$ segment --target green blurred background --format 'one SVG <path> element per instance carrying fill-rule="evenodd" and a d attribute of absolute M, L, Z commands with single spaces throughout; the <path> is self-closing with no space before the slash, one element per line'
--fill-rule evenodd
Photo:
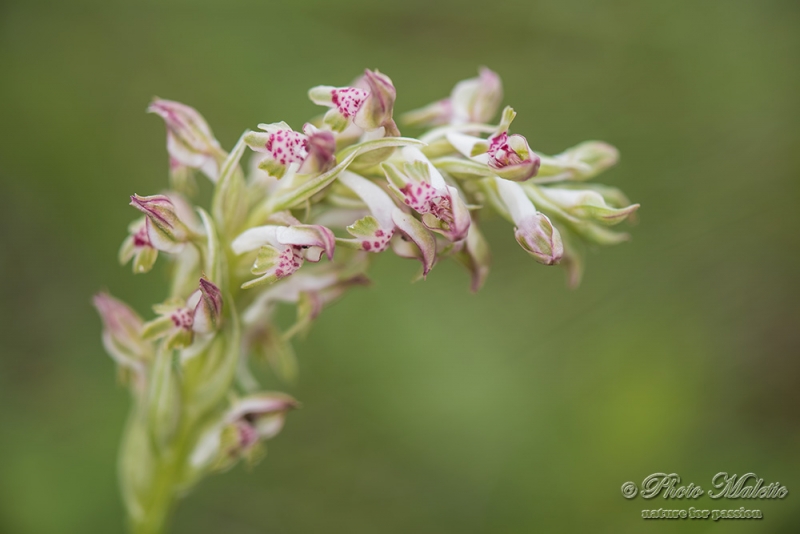
<path fill-rule="evenodd" d="M 317 111 L 304 94 L 316 83 L 344 85 L 367 66 L 390 74 L 399 90 L 397 110 L 408 110 L 446 95 L 454 83 L 487 64 L 503 76 L 507 102 L 517 109 L 516 131 L 526 134 L 534 149 L 551 154 L 585 139 L 603 139 L 620 148 L 622 163 L 599 180 L 623 188 L 642 208 L 632 242 L 591 255 L 583 285 L 576 292 L 565 288 L 563 271 L 538 266 L 515 244 L 510 227 L 498 219 L 485 227 L 493 247 L 494 269 L 481 294 L 469 294 L 467 275 L 452 263 L 440 264 L 425 283 L 409 284 L 417 265 L 389 256 L 379 259 L 372 288 L 355 290 L 320 318 L 310 337 L 297 345 L 301 382 L 288 390 L 304 403 L 254 472 L 243 468 L 206 480 L 178 510 L 172 533 L 356 533 L 701 532 L 800 532 L 800 303 L 800 150 L 800 4 L 791 0 L 643 1 L 535 0 L 477 2 L 258 1 L 3 1 L 0 5 L 0 325 L 0 532 L 18 534 L 121 532 L 123 515 L 116 488 L 115 455 L 129 400 L 100 344 L 100 323 L 89 303 L 92 292 L 105 287 L 143 312 L 165 292 L 164 272 L 135 277 L 114 258 L 134 211 L 126 205 L 129 193 L 153 194 L 167 182 L 163 123 L 143 112 L 153 94 L 197 106 L 228 149 L 244 128 L 284 119 L 296 127 Z M 707 488 L 715 472 L 753 472 L 789 487 L 789 497 L 777 502 L 625 500 L 619 486 L 662 470 Z M 719 507 L 761 508 L 763 521 L 645 522 L 642 508 Z"/>

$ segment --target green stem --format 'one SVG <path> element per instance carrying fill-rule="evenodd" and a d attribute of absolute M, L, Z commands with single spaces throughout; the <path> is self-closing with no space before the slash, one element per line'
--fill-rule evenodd
<path fill-rule="evenodd" d="M 133 521 L 131 529 L 132 534 L 162 534 L 165 530 L 166 523 L 174 507 L 175 499 L 175 469 L 174 465 L 163 466 L 158 471 L 157 477 L 154 484 L 150 506 L 140 521 Z"/>

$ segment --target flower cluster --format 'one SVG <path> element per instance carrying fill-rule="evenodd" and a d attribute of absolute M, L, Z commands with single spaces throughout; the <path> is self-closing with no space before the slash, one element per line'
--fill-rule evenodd
<path fill-rule="evenodd" d="M 94 299 L 104 324 L 103 342 L 133 394 L 134 407 L 123 444 L 120 464 L 124 499 L 135 531 L 158 532 L 174 500 L 212 471 L 229 468 L 239 460 L 254 461 L 264 453 L 264 442 L 279 433 L 287 413 L 299 404 L 286 394 L 261 390 L 258 363 L 264 361 L 281 380 L 291 383 L 297 374 L 291 338 L 306 331 L 320 311 L 352 287 L 368 284 L 367 271 L 373 255 L 388 252 L 420 262 L 420 278 L 427 277 L 437 263 L 451 258 L 468 269 L 473 292 L 482 286 L 489 271 L 489 247 L 478 226 L 495 214 L 511 222 L 517 243 L 540 264 L 565 266 L 570 286 L 578 285 L 583 270 L 582 252 L 587 246 L 620 243 L 628 236 L 608 228 L 630 218 L 637 209 L 617 188 L 584 182 L 616 163 L 618 151 L 606 143 L 589 141 L 550 157 L 533 151 L 524 136 L 510 131 L 516 114 L 510 107 L 500 110 L 503 92 L 499 75 L 483 67 L 477 77 L 457 83 L 449 97 L 394 119 L 395 87 L 387 75 L 369 70 L 347 87 L 319 86 L 308 91 L 312 102 L 328 109 L 296 131 L 284 122 L 259 124 L 257 130 L 244 132 L 229 152 L 224 150 L 201 115 L 193 107 L 157 98 L 148 109 L 166 122 L 171 188 L 152 196 L 131 195 L 131 206 L 139 212 L 119 253 L 121 263 L 132 261 L 134 274 L 149 272 L 162 255 L 170 265 L 172 281 L 169 298 L 155 306 L 150 321 L 106 293 Z M 198 171 L 212 181 L 214 193 L 209 210 L 192 205 Z M 279 327 L 274 314 L 280 305 L 294 306 L 298 315 L 293 325 Z M 427 130 L 417 137 L 401 136 L 398 125 Z M 249 165 L 242 161 L 249 148 Z"/>

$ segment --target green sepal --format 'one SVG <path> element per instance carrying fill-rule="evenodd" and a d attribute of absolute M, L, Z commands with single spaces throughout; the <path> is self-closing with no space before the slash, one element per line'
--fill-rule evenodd
<path fill-rule="evenodd" d="M 181 411 L 181 402 L 179 386 L 173 364 L 173 351 L 167 347 L 167 343 L 162 343 L 157 350 L 155 358 L 149 379 L 149 388 L 147 394 L 147 425 L 153 442 L 158 452 L 165 453 L 177 428 Z"/>
<path fill-rule="evenodd" d="M 346 227 L 346 230 L 355 237 L 360 238 L 370 238 L 374 236 L 376 231 L 381 229 L 381 227 L 377 220 L 373 216 L 368 215 L 356 221 L 352 224 Z"/>
<path fill-rule="evenodd" d="M 342 132 L 348 127 L 348 120 L 336 108 L 332 108 L 326 112 L 323 119 L 323 123 L 329 127 L 333 132 Z"/>
<path fill-rule="evenodd" d="M 224 294 L 223 327 L 208 344 L 197 349 L 193 346 L 181 353 L 181 360 L 183 372 L 184 394 L 187 414 L 194 419 L 199 417 L 220 404 L 229 392 L 233 381 L 240 356 L 241 344 L 241 332 L 239 318 L 233 299 L 230 294 Z"/>
<path fill-rule="evenodd" d="M 141 274 L 149 272 L 156 262 L 158 255 L 158 250 L 151 247 L 144 247 L 135 254 L 133 264 L 133 272 L 136 274 Z"/>
<path fill-rule="evenodd" d="M 162 315 L 162 316 L 147 322 L 143 325 L 142 332 L 142 338 L 146 340 L 154 340 L 165 336 L 176 326 L 169 315 Z"/>
<path fill-rule="evenodd" d="M 246 215 L 247 201 L 245 197 L 246 184 L 239 162 L 246 147 L 245 136 L 250 132 L 246 131 L 242 135 L 222 165 L 219 179 L 216 185 L 212 202 L 212 214 L 217 224 L 225 235 L 230 237 L 236 234 L 244 221 Z"/>
<path fill-rule="evenodd" d="M 264 245 L 259 248 L 256 259 L 251 269 L 251 273 L 257 275 L 265 274 L 268 270 L 272 269 L 280 259 L 281 252 L 277 249 L 269 245 Z"/>
<path fill-rule="evenodd" d="M 298 368 L 297 359 L 292 344 L 288 341 L 287 336 L 283 334 L 272 324 L 268 324 L 260 330 L 257 338 L 252 345 L 252 352 L 255 359 L 266 362 L 278 378 L 286 383 L 292 384 L 296 383 Z M 301 313 L 299 307 L 298 317 Z"/>

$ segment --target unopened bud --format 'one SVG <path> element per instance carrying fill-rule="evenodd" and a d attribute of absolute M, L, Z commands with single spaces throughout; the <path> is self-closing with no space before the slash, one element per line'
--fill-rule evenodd
<path fill-rule="evenodd" d="M 182 245 L 190 239 L 192 233 L 177 215 L 174 203 L 166 195 L 158 195 L 143 197 L 133 194 L 130 205 L 144 213 L 147 217 L 147 233 L 152 246 L 159 250 L 174 253 L 178 252 L 182 249 Z"/>
<path fill-rule="evenodd" d="M 148 108 L 149 112 L 156 113 L 164 119 L 167 127 L 167 147 L 171 158 L 176 162 L 187 167 L 202 170 L 213 182 L 217 179 L 219 172 L 219 163 L 226 156 L 204 118 L 193 108 L 178 102 L 160 99 L 155 99 Z"/>
<path fill-rule="evenodd" d="M 193 322 L 193 330 L 199 333 L 210 333 L 215 331 L 219 328 L 222 317 L 222 307 L 223 303 L 219 288 L 211 282 L 202 277 L 199 282 L 199 287 L 200 299 L 194 309 Z"/>
<path fill-rule="evenodd" d="M 547 217 L 541 213 L 537 213 L 533 216 L 520 221 L 515 229 L 515 236 L 517 241 L 536 261 L 545 265 L 559 264 L 564 252 L 563 245 L 560 234 Z"/>

